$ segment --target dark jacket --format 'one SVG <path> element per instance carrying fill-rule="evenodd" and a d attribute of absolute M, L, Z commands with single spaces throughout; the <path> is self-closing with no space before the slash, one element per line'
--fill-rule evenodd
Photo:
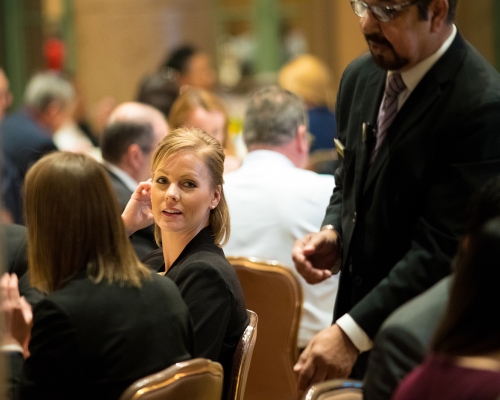
<path fill-rule="evenodd" d="M 341 235 L 343 264 L 336 306 L 335 319 L 348 312 L 367 334 L 373 338 L 385 318 L 401 304 L 427 289 L 450 272 L 450 261 L 457 249 L 458 239 L 463 232 L 466 206 L 471 195 L 490 178 L 500 173 L 500 75 L 483 57 L 457 34 L 451 46 L 422 79 L 399 111 L 388 131 L 374 164 L 370 166 L 369 156 L 375 141 L 367 128 L 363 134 L 363 122 L 375 126 L 385 84 L 386 71 L 379 69 L 368 54 L 356 59 L 346 70 L 342 78 L 337 103 L 338 136 L 345 147 L 344 157 L 335 175 L 336 186 L 323 223 L 334 225 Z"/>
<path fill-rule="evenodd" d="M 174 284 L 170 281 L 153 273 L 150 280 L 145 280 L 140 288 L 120 286 L 116 283 L 110 284 L 103 282 L 95 284 L 83 273 L 71 281 L 62 289 L 51 294 L 39 302 L 34 309 L 34 321 L 29 349 L 31 356 L 25 360 L 21 379 L 20 394 L 21 399 L 118 399 L 122 392 L 137 379 L 164 369 L 177 362 L 190 359 L 193 351 L 192 326 L 187 308 Z M 13 370 L 13 382 L 20 373 Z"/>
<path fill-rule="evenodd" d="M 184 249 L 165 275 L 172 279 L 178 287 L 191 315 L 194 327 L 195 347 L 195 357 L 202 357 L 217 361 L 222 364 L 225 373 L 224 382 L 229 384 L 229 374 L 231 370 L 232 358 L 238 342 L 249 322 L 246 311 L 243 293 L 235 271 L 231 264 L 227 261 L 221 248 L 215 245 L 211 230 L 207 227 L 201 230 Z M 144 263 L 159 270 L 164 272 L 164 260 L 161 248 L 143 260 Z"/>

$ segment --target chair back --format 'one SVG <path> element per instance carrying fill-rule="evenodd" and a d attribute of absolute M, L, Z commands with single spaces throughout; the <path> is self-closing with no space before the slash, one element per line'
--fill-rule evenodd
<path fill-rule="evenodd" d="M 302 310 L 303 298 L 302 289 L 297 279 L 289 269 L 274 261 L 270 261 L 253 258 L 235 257 L 228 257 L 229 262 L 234 266 L 243 289 L 247 307 L 257 313 L 259 321 L 259 339 L 255 345 L 253 356 L 248 375 L 244 400 L 297 400 L 297 378 L 293 370 L 293 366 L 298 358 L 297 339 Z"/>
<path fill-rule="evenodd" d="M 249 323 L 242 336 L 235 351 L 233 358 L 233 362 L 228 392 L 227 396 L 227 400 L 243 400 L 249 370 L 253 352 L 257 336 L 257 330 L 258 316 L 254 311 L 246 310 L 249 318 Z"/>
<path fill-rule="evenodd" d="M 339 380 L 331 380 L 316 384 L 312 386 L 309 389 L 303 397 L 302 400 L 363 400 L 362 382 L 355 380 Z"/>
<path fill-rule="evenodd" d="M 222 395 L 223 370 L 221 364 L 202 358 L 195 359 L 177 363 L 170 367 L 158 373 L 150 375 L 137 381 L 127 388 L 119 400 L 175 400 L 180 399 L 203 400 L 220 400 Z"/>

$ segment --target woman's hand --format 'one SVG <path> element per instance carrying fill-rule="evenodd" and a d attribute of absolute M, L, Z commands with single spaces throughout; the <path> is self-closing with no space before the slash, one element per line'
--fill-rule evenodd
<path fill-rule="evenodd" d="M 122 219 L 124 223 L 126 232 L 128 236 L 132 235 L 136 231 L 144 228 L 154 223 L 152 211 L 151 199 L 150 195 L 152 184 L 150 178 L 148 181 L 140 182 L 130 199 L 122 215 Z"/>
<path fill-rule="evenodd" d="M 11 274 L 5 273 L 0 280 L 0 284 L 2 293 L 2 309 L 5 325 L 5 331 L 2 343 L 4 345 L 14 344 L 22 347 L 27 355 L 27 346 L 29 342 L 33 318 L 31 307 L 24 297 L 20 297 L 18 286 L 18 279 L 16 274 Z"/>

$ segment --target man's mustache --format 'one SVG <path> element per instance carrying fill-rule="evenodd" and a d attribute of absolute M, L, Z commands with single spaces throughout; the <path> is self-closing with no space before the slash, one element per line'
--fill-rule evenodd
<path fill-rule="evenodd" d="M 364 36 L 367 41 L 376 43 L 392 47 L 392 45 L 385 37 L 375 34 L 365 34 Z"/>

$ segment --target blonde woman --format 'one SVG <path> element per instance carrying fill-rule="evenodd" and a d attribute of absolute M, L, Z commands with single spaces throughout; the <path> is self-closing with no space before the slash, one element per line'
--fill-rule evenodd
<path fill-rule="evenodd" d="M 148 265 L 173 280 L 177 285 L 192 317 L 195 339 L 195 357 L 205 357 L 222 363 L 225 375 L 224 382 L 228 385 L 234 351 L 248 323 L 243 293 L 234 269 L 226 259 L 222 248 L 230 234 L 229 214 L 223 189 L 224 153 L 221 143 L 199 129 L 181 128 L 169 133 L 158 146 L 152 158 L 152 182 L 142 182 L 133 195 L 123 215 L 129 234 L 132 226 L 142 223 L 141 218 L 153 216 L 155 224 L 155 237 L 159 248 L 142 260 Z M 145 208 L 147 213 L 141 213 Z"/>

